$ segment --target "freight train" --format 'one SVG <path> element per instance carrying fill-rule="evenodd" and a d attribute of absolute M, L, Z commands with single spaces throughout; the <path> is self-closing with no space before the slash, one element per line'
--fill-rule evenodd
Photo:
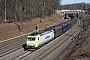
<path fill-rule="evenodd" d="M 44 30 L 40 31 L 36 32 L 38 31 L 31 33 L 31 34 L 27 36 L 26 44 L 23 45 L 23 47 L 25 50 L 32 49 L 37 49 L 43 45 L 44 44 L 49 42 L 55 38 L 59 37 L 61 35 L 71 28 L 76 22 L 77 21 L 77 17 L 74 17 L 74 18 L 68 21 L 58 25 L 48 28 L 47 28 Z"/>

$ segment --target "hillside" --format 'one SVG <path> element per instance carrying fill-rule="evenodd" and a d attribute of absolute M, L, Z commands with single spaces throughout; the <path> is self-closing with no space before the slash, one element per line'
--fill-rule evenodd
<path fill-rule="evenodd" d="M 28 21 L 23 22 L 23 23 L 22 27 L 23 25 L 22 29 L 23 27 L 23 32 L 24 34 L 34 31 L 36 26 L 38 25 L 39 20 L 43 21 L 41 22 L 43 23 L 39 24 L 39 28 L 45 28 L 47 26 L 51 25 L 55 23 L 60 23 L 64 21 L 60 18 L 60 15 L 56 14 L 55 14 L 51 16 L 46 16 L 43 18 L 36 18 L 32 19 L 29 23 Z M 14 23 L 10 23 L 0 24 L 0 40 L 3 40 L 15 37 L 16 36 L 21 35 L 20 31 L 19 30 L 20 23 L 18 22 L 12 22 Z"/>

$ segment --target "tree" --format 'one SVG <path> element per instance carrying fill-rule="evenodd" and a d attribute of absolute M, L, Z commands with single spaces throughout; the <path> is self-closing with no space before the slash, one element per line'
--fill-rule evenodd
<path fill-rule="evenodd" d="M 27 20 L 29 20 L 35 17 L 42 17 L 46 15 L 50 15 L 54 13 L 54 10 L 59 9 L 60 9 L 60 0 L 0 0 L 0 10 L 1 8 L 0 13 L 0 19 L 1 19 L 0 23 L 3 22 L 7 22 L 7 21 L 11 23 L 11 22 L 18 21 L 16 22 L 20 21 L 19 17 L 20 19 L 20 15 L 17 13 L 19 13 L 19 9 L 20 5 L 19 5 L 21 2 L 23 11 L 22 15 L 23 15 L 22 19 L 25 19 L 22 21 Z"/>

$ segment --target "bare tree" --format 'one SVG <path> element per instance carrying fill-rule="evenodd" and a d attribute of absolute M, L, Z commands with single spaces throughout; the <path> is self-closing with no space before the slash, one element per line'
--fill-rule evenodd
<path fill-rule="evenodd" d="M 42 17 L 46 15 L 50 15 L 53 14 L 55 9 L 59 9 L 60 7 L 58 6 L 60 6 L 59 2 L 61 1 L 58 0 L 0 0 L 0 6 L 1 12 L 0 10 L 1 15 L 0 13 L 0 18 L 2 21 L 3 22 L 10 21 L 8 22 L 12 21 L 10 22 L 18 21 L 16 22 L 20 21 L 19 17 L 21 16 L 17 13 L 19 13 L 19 7 L 20 7 L 19 5 L 21 2 L 22 6 L 23 10 L 22 8 L 23 12 L 22 15 L 24 15 L 22 18 L 25 20 L 29 20 L 35 17 Z"/>
<path fill-rule="evenodd" d="M 6 22 L 6 0 L 5 1 L 5 24 Z"/>

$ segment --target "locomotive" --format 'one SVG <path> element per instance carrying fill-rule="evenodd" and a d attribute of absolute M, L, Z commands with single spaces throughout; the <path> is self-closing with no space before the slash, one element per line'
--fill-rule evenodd
<path fill-rule="evenodd" d="M 25 50 L 32 49 L 37 49 L 43 45 L 44 44 L 49 42 L 55 38 L 59 37 L 61 35 L 71 28 L 76 22 L 77 21 L 77 17 L 74 17 L 74 18 L 68 21 L 58 25 L 48 28 L 44 30 L 38 31 L 39 32 L 36 31 L 27 36 L 26 44 L 23 45 L 23 47 Z"/>

